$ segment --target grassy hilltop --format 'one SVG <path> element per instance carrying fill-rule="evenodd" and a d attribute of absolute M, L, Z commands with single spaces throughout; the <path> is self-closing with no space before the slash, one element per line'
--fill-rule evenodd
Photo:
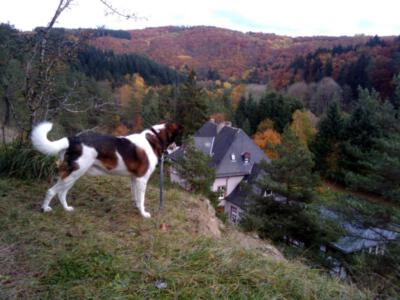
<path fill-rule="evenodd" d="M 64 212 L 56 199 L 53 203 L 53 212 L 48 214 L 39 213 L 39 205 L 49 184 L 44 182 L 0 178 L 0 299 L 24 298 L 35 299 L 82 299 L 86 298 L 105 299 L 308 299 L 364 299 L 369 297 L 356 288 L 327 277 L 316 270 L 312 270 L 297 262 L 289 262 L 274 255 L 267 255 L 256 250 L 247 250 L 238 243 L 234 230 L 228 226 L 223 229 L 221 237 L 217 238 L 199 229 L 206 213 L 201 201 L 194 196 L 171 187 L 167 187 L 165 209 L 162 215 L 157 215 L 158 203 L 158 187 L 150 185 L 147 196 L 147 206 L 154 216 L 148 220 L 143 219 L 133 207 L 130 196 L 128 179 L 122 178 L 83 178 L 74 186 L 69 195 L 69 203 L 77 209 L 72 213 Z M 159 230 L 160 223 L 166 223 L 166 230 Z"/>

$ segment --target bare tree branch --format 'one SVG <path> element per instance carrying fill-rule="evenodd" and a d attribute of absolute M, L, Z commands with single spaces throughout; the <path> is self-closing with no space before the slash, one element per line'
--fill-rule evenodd
<path fill-rule="evenodd" d="M 101 3 L 105 5 L 110 12 L 110 14 L 118 15 L 119 16 L 124 18 L 128 20 L 129 19 L 137 20 L 140 18 L 134 13 L 128 13 L 122 12 L 111 5 L 108 1 L 104 0 L 99 0 Z"/>

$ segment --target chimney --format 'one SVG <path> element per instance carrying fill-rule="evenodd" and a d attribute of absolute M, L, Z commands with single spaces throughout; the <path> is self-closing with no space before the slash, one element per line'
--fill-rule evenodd
<path fill-rule="evenodd" d="M 228 121 L 224 121 L 217 124 L 217 135 L 223 128 L 223 127 L 227 126 L 230 127 L 232 126 L 232 122 Z"/>

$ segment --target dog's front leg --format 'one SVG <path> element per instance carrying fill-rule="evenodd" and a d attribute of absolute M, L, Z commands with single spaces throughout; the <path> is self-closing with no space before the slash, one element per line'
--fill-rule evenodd
<path fill-rule="evenodd" d="M 141 214 L 144 218 L 150 218 L 151 214 L 145 210 L 144 202 L 145 200 L 145 193 L 147 185 L 147 181 L 142 178 L 138 179 L 132 179 L 132 182 L 131 187 L 135 196 L 136 204 Z"/>

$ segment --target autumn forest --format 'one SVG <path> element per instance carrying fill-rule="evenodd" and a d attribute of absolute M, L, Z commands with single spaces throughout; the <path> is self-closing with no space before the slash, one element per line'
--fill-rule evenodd
<path fill-rule="evenodd" d="M 289 223 L 265 224 L 258 226 L 261 235 L 271 228 L 291 228 L 281 234 L 303 241 L 314 251 L 335 230 L 313 219 L 308 209 L 322 190 L 332 187 L 344 189 L 356 197 L 374 199 L 380 208 L 373 212 L 368 208 L 365 214 L 371 223 L 387 226 L 400 221 L 400 36 L 389 36 L 293 37 L 251 32 L 246 33 L 208 26 L 182 27 L 170 26 L 127 31 L 102 28 L 92 29 L 37 28 L 32 32 L 23 32 L 8 24 L 0 24 L 0 135 L 2 147 L 0 151 L 0 174 L 10 174 L 27 179 L 49 177 L 44 163 L 28 150 L 24 152 L 26 160 L 33 163 L 38 173 L 20 173 L 14 158 L 21 148 L 25 149 L 33 125 L 45 119 L 56 122 L 56 135 L 69 135 L 81 132 L 94 131 L 121 135 L 140 130 L 165 119 L 175 119 L 186 127 L 183 142 L 212 117 L 217 122 L 229 121 L 246 132 L 272 161 L 272 169 L 283 176 L 267 183 L 300 205 L 288 213 L 310 230 L 307 236 Z M 400 249 L 394 247 L 388 255 L 360 265 L 355 257 L 350 264 L 354 281 L 365 287 L 379 278 L 383 290 L 387 287 L 387 295 L 392 296 L 398 292 L 400 258 Z M 279 217 L 278 208 L 270 206 L 269 216 Z M 289 171 L 296 171 L 290 183 L 287 175 Z M 363 277 L 365 269 L 374 276 Z M 393 267 L 389 268 L 381 261 L 390 262 Z M 363 204 L 353 206 L 360 211 Z M 351 204 L 344 199 L 343 207 Z"/>

